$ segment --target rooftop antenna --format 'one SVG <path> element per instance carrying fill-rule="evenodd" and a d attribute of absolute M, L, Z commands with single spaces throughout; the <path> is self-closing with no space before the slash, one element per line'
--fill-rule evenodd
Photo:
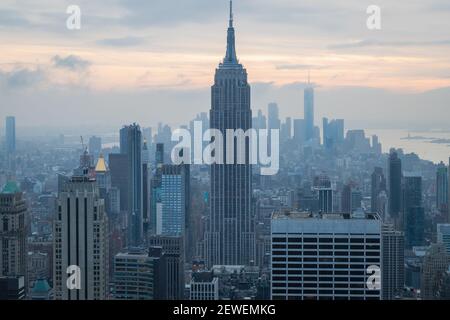
<path fill-rule="evenodd" d="M 82 148 L 83 152 L 84 152 L 86 148 L 85 148 L 83 136 L 80 136 Z"/>
<path fill-rule="evenodd" d="M 230 27 L 233 27 L 233 5 L 232 0 L 230 0 L 230 19 L 229 21 Z"/>
<path fill-rule="evenodd" d="M 310 69 L 308 69 L 308 83 L 310 86 Z"/>

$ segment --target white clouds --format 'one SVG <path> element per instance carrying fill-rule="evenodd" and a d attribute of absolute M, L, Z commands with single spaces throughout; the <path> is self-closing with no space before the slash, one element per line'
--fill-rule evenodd
<path fill-rule="evenodd" d="M 57 68 L 61 68 L 66 69 L 73 71 L 84 70 L 89 67 L 91 63 L 89 61 L 82 59 L 82 58 L 75 55 L 70 55 L 66 57 L 62 57 L 58 55 L 57 55 L 52 58 L 52 62 L 53 62 L 55 67 Z"/>
<path fill-rule="evenodd" d="M 83 105 L 83 112 L 105 113 L 106 105 L 111 107 L 110 121 L 132 122 L 141 119 L 159 119 L 165 121 L 181 122 L 197 112 L 209 110 L 209 86 L 213 79 L 214 69 L 224 54 L 228 11 L 226 0 L 77 0 L 82 12 L 82 30 L 70 33 L 65 27 L 67 5 L 75 3 L 69 0 L 0 0 L 0 89 L 14 91 L 7 103 L 26 116 L 26 102 L 45 112 L 57 112 L 65 100 L 74 101 L 72 107 Z M 369 102 L 377 99 L 396 112 L 392 113 L 393 121 L 403 120 L 405 106 L 411 103 L 410 98 L 398 99 L 382 90 L 377 92 L 355 89 L 357 85 L 393 90 L 405 97 L 404 90 L 426 91 L 431 89 L 450 86 L 449 72 L 450 68 L 450 12 L 447 0 L 407 1 L 377 0 L 381 8 L 383 28 L 373 33 L 366 28 L 366 9 L 369 4 L 358 0 L 335 1 L 331 0 L 246 0 L 235 2 L 238 56 L 248 70 L 253 87 L 254 108 L 264 107 L 268 101 L 277 100 L 293 114 L 301 109 L 301 88 L 295 83 L 306 80 L 308 70 L 312 70 L 313 80 L 323 88 L 323 95 L 318 95 L 318 107 L 358 122 L 359 108 L 377 108 Z M 441 106 L 446 95 L 435 94 L 433 100 L 423 100 L 425 109 L 431 103 Z M 349 85 L 349 90 L 332 91 L 339 85 Z M 439 121 L 443 121 L 436 111 L 431 113 Z M 376 114 L 372 121 L 383 121 Z M 14 64 L 14 68 L 4 68 L 5 64 Z M 412 101 L 420 112 L 418 101 Z"/>
<path fill-rule="evenodd" d="M 38 68 L 34 69 L 30 69 L 23 67 L 17 67 L 10 71 L 0 71 L 0 88 L 16 90 L 17 89 L 29 89 L 27 88 L 38 86 L 41 82 L 45 80 L 46 76 L 45 72 Z"/>

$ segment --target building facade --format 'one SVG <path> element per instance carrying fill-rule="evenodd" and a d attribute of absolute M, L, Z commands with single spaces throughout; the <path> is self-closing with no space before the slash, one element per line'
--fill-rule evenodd
<path fill-rule="evenodd" d="M 108 220 L 104 207 L 104 200 L 99 197 L 99 191 L 95 179 L 85 176 L 74 176 L 67 179 L 60 188 L 57 203 L 57 210 L 55 218 L 53 231 L 54 237 L 53 277 L 54 289 L 54 299 L 59 300 L 105 300 L 108 296 L 109 267 Z M 74 283 L 80 285 L 69 288 L 67 280 L 70 276 L 67 271 L 70 266 L 78 267 L 80 272 L 75 274 Z"/>
<path fill-rule="evenodd" d="M 0 246 L 1 250 L 0 261 L 0 276 L 24 276 L 26 279 L 27 269 L 26 236 L 26 225 L 27 205 L 22 193 L 15 182 L 8 182 L 5 186 L 0 194 Z"/>
<path fill-rule="evenodd" d="M 274 213 L 272 220 L 271 298 L 277 300 L 368 300 L 381 298 L 381 278 L 373 278 L 374 282 L 370 281 L 371 270 L 381 270 L 381 222 L 377 214 L 364 214 L 360 215 L 344 214 L 318 214 L 291 212 Z"/>

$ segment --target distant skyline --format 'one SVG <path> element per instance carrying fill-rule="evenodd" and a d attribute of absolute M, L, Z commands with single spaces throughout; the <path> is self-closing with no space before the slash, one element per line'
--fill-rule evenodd
<path fill-rule="evenodd" d="M 210 109 L 209 89 L 215 67 L 223 57 L 228 1 L 192 0 L 175 1 L 103 0 L 94 1 L 28 0 L 3 0 L 0 6 L 0 85 L 0 117 L 17 116 L 17 126 L 68 126 L 109 124 L 115 126 L 136 121 L 145 126 L 165 122 L 173 125 L 186 123 L 200 112 L 206 112 Z M 321 117 L 344 118 L 350 127 L 427 129 L 450 127 L 450 119 L 447 115 L 450 95 L 450 4 L 445 0 L 415 1 L 376 1 L 381 8 L 382 30 L 367 30 L 367 7 L 373 3 L 357 0 L 337 1 L 235 0 L 238 28 L 237 47 L 241 61 L 249 71 L 252 88 L 252 110 L 266 110 L 268 102 L 278 101 L 281 116 L 303 117 L 303 89 L 310 69 L 312 82 L 316 83 L 316 125 L 320 124 Z M 66 30 L 66 7 L 72 4 L 79 5 L 82 13 L 81 30 L 73 31 Z"/>

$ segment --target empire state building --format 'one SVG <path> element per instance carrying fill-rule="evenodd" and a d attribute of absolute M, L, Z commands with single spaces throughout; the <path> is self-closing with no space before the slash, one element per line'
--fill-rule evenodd
<path fill-rule="evenodd" d="M 219 265 L 251 265 L 255 258 L 255 241 L 254 224 L 252 210 L 252 173 L 249 158 L 249 144 L 246 140 L 245 152 L 246 164 L 239 164 L 236 160 L 237 155 L 235 142 L 234 164 L 215 164 L 211 165 L 210 214 L 206 238 L 206 248 L 207 262 L 208 266 Z M 246 131 L 252 127 L 251 94 L 249 85 L 247 81 L 247 72 L 237 59 L 235 43 L 235 32 L 233 24 L 233 18 L 232 1 L 230 1 L 230 16 L 227 37 L 227 44 L 226 55 L 223 61 L 216 70 L 214 84 L 211 90 L 210 128 L 220 130 L 224 136 L 223 151 L 223 158 L 227 159 L 226 148 L 227 143 L 225 135 L 227 129 Z"/>

